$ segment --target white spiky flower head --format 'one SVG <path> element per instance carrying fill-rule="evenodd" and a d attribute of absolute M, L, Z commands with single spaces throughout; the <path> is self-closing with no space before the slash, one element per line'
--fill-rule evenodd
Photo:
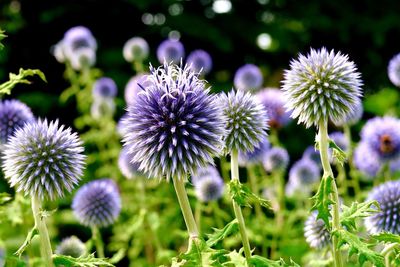
<path fill-rule="evenodd" d="M 325 47 L 319 50 L 311 49 L 310 53 L 306 56 L 300 54 L 297 60 L 292 60 L 290 64 L 290 69 L 285 71 L 282 89 L 287 100 L 285 107 L 292 112 L 291 118 L 297 118 L 299 123 L 304 123 L 307 128 L 313 125 L 317 126 L 321 123 L 327 123 L 329 119 L 334 122 L 344 120 L 344 118 L 356 108 L 362 94 L 360 74 L 357 70 L 356 66 L 353 61 L 349 61 L 348 56 L 333 50 L 329 52 Z"/>

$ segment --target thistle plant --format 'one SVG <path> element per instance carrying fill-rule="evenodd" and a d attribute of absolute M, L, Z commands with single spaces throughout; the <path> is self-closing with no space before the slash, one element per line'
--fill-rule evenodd
<path fill-rule="evenodd" d="M 129 148 L 125 147 L 123 148 L 122 148 L 119 155 L 118 164 L 119 168 L 121 172 L 126 178 L 131 179 L 141 175 L 140 171 L 138 170 L 140 166 L 136 163 L 132 163 L 131 161 L 131 157 L 128 153 L 128 149 Z"/>
<path fill-rule="evenodd" d="M 213 166 L 209 166 L 201 169 L 191 178 L 194 183 L 195 192 L 196 196 L 199 200 L 203 202 L 207 202 L 219 199 L 222 195 L 224 191 L 224 183 L 217 169 Z"/>
<path fill-rule="evenodd" d="M 209 53 L 203 50 L 199 49 L 191 52 L 188 56 L 186 60 L 186 64 L 191 66 L 191 69 L 193 69 L 193 71 L 197 72 L 204 76 L 210 72 L 212 68 L 212 59 Z"/>
<path fill-rule="evenodd" d="M 55 200 L 63 196 L 65 191 L 70 193 L 78 183 L 82 175 L 85 157 L 83 153 L 82 143 L 79 139 L 76 133 L 72 133 L 71 129 L 59 125 L 58 121 L 48 123 L 47 120 L 43 120 L 39 119 L 37 122 L 29 123 L 22 128 L 17 129 L 4 147 L 3 156 L 3 170 L 6 179 L 17 192 L 22 192 L 26 195 L 30 195 L 32 199 L 32 209 L 35 221 L 35 227 L 40 235 L 41 255 L 47 266 L 53 266 L 52 259 L 52 250 L 44 216 L 42 215 L 41 206 L 41 201 L 45 199 Z"/>
<path fill-rule="evenodd" d="M 64 238 L 61 242 L 57 247 L 55 251 L 57 254 L 62 255 L 70 256 L 76 258 L 83 256 L 87 253 L 86 250 L 86 246 L 80 239 L 75 236 L 69 236 L 71 237 Z"/>
<path fill-rule="evenodd" d="M 289 178 L 287 186 L 287 191 L 288 195 L 291 195 L 295 192 L 301 192 L 306 195 L 310 194 L 314 184 L 319 180 L 320 176 L 320 169 L 315 162 L 307 158 L 303 158 L 298 161 L 294 163 L 289 172 Z"/>
<path fill-rule="evenodd" d="M 124 98 L 127 105 L 128 105 L 132 104 L 137 96 L 138 92 L 142 90 L 141 89 L 140 86 L 145 87 L 147 86 L 147 80 L 148 74 L 146 73 L 141 73 L 143 74 L 138 74 L 132 77 L 128 82 L 125 87 L 124 92 Z"/>
<path fill-rule="evenodd" d="M 149 52 L 149 46 L 146 40 L 140 37 L 133 37 L 126 41 L 126 42 L 123 47 L 123 56 L 126 61 L 130 63 L 133 63 L 135 67 L 136 65 L 136 70 L 139 71 L 142 69 L 137 66 L 141 66 L 144 60 L 148 58 Z"/>
<path fill-rule="evenodd" d="M 286 149 L 285 149 L 281 147 L 274 147 L 267 151 L 262 160 L 263 165 L 266 171 L 271 172 L 277 171 L 281 171 L 286 169 L 289 163 L 289 155 Z"/>
<path fill-rule="evenodd" d="M 158 46 L 157 51 L 157 57 L 158 61 L 162 64 L 165 62 L 170 63 L 179 64 L 184 57 L 185 56 L 185 52 L 183 44 L 180 41 L 172 39 L 166 39 Z"/>
<path fill-rule="evenodd" d="M 270 119 L 268 123 L 271 129 L 278 129 L 283 127 L 287 125 L 291 121 L 290 117 L 290 113 L 288 113 L 284 107 L 285 102 L 285 98 L 282 91 L 276 88 L 265 88 L 257 93 L 256 96 L 259 100 L 264 106 L 268 113 Z"/>
<path fill-rule="evenodd" d="M 291 117 L 297 119 L 299 123 L 304 123 L 307 128 L 313 125 L 318 128 L 317 141 L 324 173 L 321 182 L 320 189 L 314 198 L 316 201 L 312 209 L 318 209 L 318 214 L 317 218 L 323 219 L 327 227 L 331 229 L 332 238 L 332 250 L 334 257 L 334 262 L 336 267 L 343 266 L 342 257 L 338 244 L 338 237 L 332 234 L 341 229 L 339 214 L 339 199 L 337 187 L 329 161 L 328 148 L 329 142 L 327 125 L 329 120 L 334 121 L 341 121 L 356 109 L 361 97 L 362 93 L 361 89 L 362 81 L 354 63 L 348 60 L 348 56 L 321 48 L 323 49 L 317 50 L 311 49 L 310 53 L 305 56 L 300 54 L 297 60 L 292 60 L 290 64 L 290 69 L 285 71 L 282 89 L 287 100 L 286 107 L 288 111 L 292 112 Z M 331 224 L 329 224 L 329 217 L 332 217 Z M 328 208 L 332 205 L 331 209 Z"/>
<path fill-rule="evenodd" d="M 238 152 L 238 162 L 240 166 L 244 166 L 251 165 L 259 163 L 261 163 L 266 154 L 270 150 L 271 146 L 271 145 L 267 137 L 264 137 L 259 144 L 255 147 L 253 151 L 249 151 L 245 152 L 241 151 Z"/>
<path fill-rule="evenodd" d="M 381 165 L 379 157 L 370 147 L 369 145 L 364 142 L 360 142 L 357 146 L 354 151 L 353 157 L 353 161 L 356 168 L 362 173 L 364 178 L 366 178 L 366 180 L 371 180 L 376 177 L 378 172 L 379 172 Z"/>
<path fill-rule="evenodd" d="M 94 99 L 95 98 L 112 98 L 116 97 L 117 93 L 117 86 L 114 81 L 114 80 L 108 77 L 103 77 L 98 79 L 97 79 L 93 85 L 92 94 Z"/>
<path fill-rule="evenodd" d="M 304 235 L 308 244 L 309 244 L 311 248 L 321 249 L 325 247 L 330 244 L 331 240 L 329 231 L 327 229 L 325 224 L 323 220 L 319 219 L 317 219 L 317 212 L 313 211 L 309 216 L 305 222 L 304 231 Z"/>
<path fill-rule="evenodd" d="M 263 78 L 261 70 L 256 65 L 252 64 L 246 64 L 237 69 L 237 70 L 234 77 L 234 86 L 239 90 L 256 90 L 260 88 L 262 86 L 263 82 Z"/>
<path fill-rule="evenodd" d="M 172 179 L 189 235 L 189 242 L 198 240 L 199 234 L 198 229 L 193 216 L 185 189 L 185 183 L 188 174 L 195 173 L 197 169 L 213 162 L 213 157 L 219 154 L 223 146 L 224 126 L 224 117 L 217 103 L 216 97 L 209 94 L 209 90 L 206 86 L 204 81 L 199 79 L 197 74 L 192 71 L 188 66 L 183 67 L 167 63 L 156 69 L 150 66 L 151 73 L 147 78 L 146 86 L 140 85 L 141 89 L 133 103 L 128 106 L 128 114 L 124 124 L 126 131 L 123 141 L 131 157 L 131 162 L 139 164 L 139 170 L 149 177 L 164 178 L 168 181 Z"/>

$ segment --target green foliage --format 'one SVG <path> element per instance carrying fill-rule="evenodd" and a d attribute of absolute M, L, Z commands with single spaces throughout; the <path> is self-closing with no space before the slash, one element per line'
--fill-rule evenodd
<path fill-rule="evenodd" d="M 287 263 L 281 258 L 281 259 L 276 261 L 268 259 L 264 257 L 257 255 L 253 255 L 250 260 L 250 262 L 253 266 L 258 267 L 264 267 L 262 266 L 269 267 L 300 267 L 300 265 L 299 265 L 290 259 L 290 261 L 291 262 Z"/>
<path fill-rule="evenodd" d="M 340 249 L 343 245 L 347 244 L 349 247 L 349 257 L 354 254 L 358 255 L 358 261 L 361 266 L 368 261 L 375 265 L 377 267 L 385 267 L 384 261 L 384 257 L 377 252 L 369 248 L 369 247 L 365 241 L 360 239 L 357 235 L 349 232 L 343 229 L 339 229 L 341 230 L 336 230 L 332 233 L 338 238 L 338 249 Z"/>
<path fill-rule="evenodd" d="M 7 35 L 3 34 L 6 32 L 0 28 L 0 50 L 1 49 L 5 48 L 4 47 L 4 46 L 1 42 L 6 36 L 7 38 Z"/>
<path fill-rule="evenodd" d="M 56 266 L 75 267 L 93 267 L 102 266 L 106 267 L 106 266 L 110 267 L 114 266 L 113 264 L 109 263 L 107 259 L 101 258 L 95 258 L 94 254 L 91 254 L 87 256 L 82 256 L 78 258 L 74 258 L 70 256 L 60 255 L 55 254 L 54 256 L 53 254 L 53 261 Z"/>
<path fill-rule="evenodd" d="M 377 115 L 382 116 L 395 109 L 399 99 L 399 93 L 398 89 L 392 88 L 385 88 L 381 90 L 380 90 L 374 94 L 368 96 L 364 99 L 363 103 L 365 111 L 370 112 Z"/>
<path fill-rule="evenodd" d="M 270 201 L 264 199 L 258 196 L 251 191 L 250 188 L 245 185 L 240 183 L 241 182 L 237 180 L 233 180 L 228 183 L 230 195 L 232 198 L 238 205 L 243 206 L 252 207 L 250 203 L 258 203 L 262 206 L 269 209 L 272 209 L 270 202 Z"/>
<path fill-rule="evenodd" d="M 12 197 L 7 193 L 3 192 L 1 193 L 0 194 L 0 205 L 3 205 L 12 200 Z"/>
<path fill-rule="evenodd" d="M 29 231 L 24 242 L 21 246 L 15 253 L 18 257 L 21 257 L 24 252 L 31 243 L 32 239 L 37 235 L 38 235 L 38 230 L 35 225 L 35 227 L 33 227 L 31 231 Z"/>
<path fill-rule="evenodd" d="M 214 246 L 216 244 L 220 241 L 226 238 L 227 236 L 232 235 L 238 233 L 239 229 L 239 226 L 236 218 L 230 222 L 222 229 L 218 229 L 214 228 L 214 233 L 208 235 L 207 245 L 210 247 Z"/>
<path fill-rule="evenodd" d="M 335 203 L 331 200 L 330 195 L 333 191 L 332 183 L 334 182 L 332 177 L 330 176 L 324 176 L 321 180 L 317 193 L 311 198 L 314 202 L 313 206 L 312 206 L 311 210 L 317 210 L 318 212 L 317 219 L 319 218 L 323 220 L 327 228 L 330 229 L 331 227 L 329 222 L 329 218 L 331 217 L 329 206 Z"/>
<path fill-rule="evenodd" d="M 38 75 L 43 81 L 47 82 L 46 78 L 44 74 L 44 73 L 37 69 L 29 69 L 25 70 L 21 68 L 20 68 L 18 74 L 10 73 L 9 76 L 9 81 L 6 82 L 0 85 L 0 96 L 4 94 L 10 94 L 12 89 L 13 88 L 18 84 L 30 84 L 31 82 L 27 79 L 26 78 L 30 76 Z"/>
<path fill-rule="evenodd" d="M 350 208 L 344 205 L 342 205 L 342 207 L 343 211 L 340 216 L 340 220 L 341 224 L 347 228 L 347 230 L 351 231 L 352 230 L 356 230 L 356 219 L 358 218 L 362 218 L 370 216 L 371 214 L 379 211 L 379 204 L 377 201 L 373 200 L 374 201 L 362 202 L 364 203 L 353 202 Z"/>
<path fill-rule="evenodd" d="M 333 151 L 333 157 L 336 158 L 340 165 L 341 163 L 342 167 L 344 163 L 347 159 L 347 156 L 345 152 L 338 146 L 337 145 L 332 139 L 329 139 L 329 149 L 330 147 Z"/>
<path fill-rule="evenodd" d="M 400 245 L 400 235 L 393 234 L 388 232 L 381 232 L 381 233 L 373 235 L 372 234 L 372 238 L 380 242 L 389 243 L 399 243 Z"/>

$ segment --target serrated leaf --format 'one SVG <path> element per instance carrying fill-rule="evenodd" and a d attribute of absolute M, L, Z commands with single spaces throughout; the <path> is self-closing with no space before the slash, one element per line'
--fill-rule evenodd
<path fill-rule="evenodd" d="M 29 246 L 32 240 L 38 233 L 38 231 L 36 227 L 33 227 L 31 231 L 28 234 L 24 242 L 21 246 L 14 254 L 19 257 L 21 257 L 26 248 Z"/>
<path fill-rule="evenodd" d="M 260 197 L 255 194 L 246 186 L 240 183 L 240 181 L 236 180 L 231 180 L 228 185 L 231 198 L 240 206 L 246 206 L 251 207 L 251 203 L 258 203 L 262 206 L 272 210 L 271 203 L 267 200 Z"/>
<path fill-rule="evenodd" d="M 333 179 L 331 176 L 324 176 L 321 180 L 317 193 L 311 198 L 314 202 L 313 206 L 312 206 L 311 210 L 317 210 L 318 212 L 317 219 L 322 219 L 326 225 L 327 229 L 331 229 L 329 222 L 329 218 L 331 217 L 329 206 L 335 203 L 330 199 L 330 195 L 333 191 L 332 187 Z"/>
<path fill-rule="evenodd" d="M 333 157 L 336 158 L 340 165 L 341 163 L 342 167 L 344 163 L 347 159 L 347 154 L 331 139 L 329 139 L 329 149 L 330 147 L 333 151 Z"/>
<path fill-rule="evenodd" d="M 41 218 L 42 219 L 47 218 L 49 217 L 57 211 L 57 209 L 54 209 L 50 211 L 46 210 L 40 210 L 39 215 Z"/>
<path fill-rule="evenodd" d="M 374 201 L 362 202 L 364 203 L 353 202 L 350 208 L 344 205 L 342 205 L 342 207 L 343 211 L 340 216 L 340 220 L 341 224 L 347 228 L 347 230 L 356 230 L 356 219 L 358 218 L 362 218 L 370 216 L 371 214 L 379 211 L 380 210 L 378 201 L 372 200 Z"/>
<path fill-rule="evenodd" d="M 5 94 L 10 94 L 13 87 L 14 88 L 17 84 L 21 83 L 24 84 L 28 84 L 31 82 L 25 78 L 29 77 L 27 76 L 32 76 L 36 75 L 40 77 L 43 81 L 47 82 L 46 78 L 44 74 L 44 73 L 37 69 L 29 69 L 25 70 L 21 68 L 19 70 L 19 75 L 11 73 L 9 75 L 9 81 L 6 82 L 2 84 L 0 84 L 0 95 Z"/>
<path fill-rule="evenodd" d="M 250 260 L 250 262 L 253 266 L 258 267 L 299 267 L 301 266 L 291 260 L 289 264 L 285 262 L 282 258 L 279 260 L 271 260 L 261 256 L 257 255 L 253 255 Z"/>
<path fill-rule="evenodd" d="M 238 251 L 234 250 L 227 254 L 225 255 L 228 257 L 229 261 L 226 262 L 222 265 L 225 266 L 229 266 L 242 267 L 247 266 L 246 259 L 243 255 L 243 248 L 242 248 Z"/>
<path fill-rule="evenodd" d="M 332 233 L 338 238 L 338 245 L 337 249 L 346 244 L 348 244 L 349 248 L 349 257 L 354 254 L 358 255 L 358 260 L 361 266 L 367 261 L 371 262 L 373 264 L 377 267 L 384 267 L 385 265 L 384 261 L 384 257 L 377 252 L 370 249 L 366 243 L 361 240 L 358 236 L 343 229 L 339 229 L 341 230 L 336 230 Z"/>
<path fill-rule="evenodd" d="M 217 243 L 225 238 L 230 235 L 236 234 L 239 230 L 239 226 L 236 218 L 234 220 L 228 223 L 225 227 L 221 229 L 214 228 L 213 227 L 214 233 L 206 235 L 208 236 L 207 245 L 210 247 L 214 246 Z"/>
<path fill-rule="evenodd" d="M 393 234 L 388 232 L 381 232 L 381 233 L 374 235 L 372 235 L 372 238 L 380 242 L 389 243 L 399 243 L 400 245 L 400 235 Z"/>
<path fill-rule="evenodd" d="M 78 258 L 74 258 L 70 256 L 61 255 L 57 255 L 57 254 L 53 255 L 53 261 L 56 266 L 62 265 L 60 266 L 89 267 L 106 266 L 110 267 L 114 266 L 114 265 L 108 262 L 107 259 L 103 258 L 95 258 L 94 253 L 87 256 L 82 256 Z"/>

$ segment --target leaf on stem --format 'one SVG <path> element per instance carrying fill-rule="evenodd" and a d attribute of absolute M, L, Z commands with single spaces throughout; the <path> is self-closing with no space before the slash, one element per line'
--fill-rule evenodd
<path fill-rule="evenodd" d="M 0 95 L 6 94 L 10 94 L 12 89 L 13 88 L 18 84 L 20 83 L 25 84 L 30 84 L 31 82 L 27 79 L 25 79 L 29 76 L 33 76 L 36 75 L 40 77 L 43 81 L 47 82 L 46 78 L 44 74 L 44 73 L 37 69 L 29 69 L 25 70 L 21 68 L 19 70 L 19 74 L 15 74 L 11 73 L 9 75 L 9 81 L 6 82 L 2 84 L 0 84 Z"/>
<path fill-rule="evenodd" d="M 356 222 L 355 222 L 357 218 L 362 218 L 370 216 L 372 213 L 376 213 L 380 210 L 378 201 L 372 200 L 374 201 L 362 202 L 363 203 L 353 202 L 350 208 L 344 205 L 342 205 L 343 212 L 341 213 L 340 220 L 341 224 L 347 228 L 347 230 L 356 230 Z"/>
<path fill-rule="evenodd" d="M 208 236 L 207 245 L 210 247 L 214 246 L 214 245 L 225 238 L 230 235 L 235 234 L 239 231 L 239 226 L 236 218 L 226 225 L 225 226 L 225 227 L 221 229 L 213 228 L 214 232 L 214 233 L 206 235 Z"/>
<path fill-rule="evenodd" d="M 258 203 L 262 206 L 264 207 L 272 210 L 271 203 L 267 200 L 260 197 L 255 194 L 246 186 L 240 183 L 240 181 L 236 180 L 231 180 L 228 185 L 231 198 L 240 206 L 246 206 L 251 207 L 251 203 Z"/>
<path fill-rule="evenodd" d="M 32 228 L 32 229 L 28 234 L 24 242 L 21 246 L 14 254 L 19 257 L 21 257 L 26 248 L 29 246 L 33 238 L 38 234 L 38 230 L 37 230 L 36 226 Z"/>
<path fill-rule="evenodd" d="M 313 206 L 312 206 L 311 210 L 317 210 L 318 212 L 317 219 L 322 219 L 326 225 L 327 229 L 331 229 L 329 222 L 329 218 L 331 217 L 329 206 L 335 202 L 330 199 L 330 195 L 333 191 L 332 183 L 334 182 L 332 177 L 330 176 L 324 176 L 321 180 L 317 193 L 311 198 L 314 202 Z"/>
<path fill-rule="evenodd" d="M 250 260 L 250 262 L 253 266 L 257 266 L 280 267 L 300 267 L 300 265 L 299 265 L 292 260 L 290 258 L 290 263 L 286 263 L 282 258 L 279 260 L 271 260 L 261 256 L 257 255 L 253 255 Z"/>
<path fill-rule="evenodd" d="M 388 232 L 381 232 L 381 233 L 374 235 L 372 235 L 372 238 L 380 242 L 389 243 L 399 243 L 400 245 L 400 235 L 393 234 Z"/>
<path fill-rule="evenodd" d="M 339 163 L 343 166 L 344 162 L 347 160 L 347 156 L 345 152 L 331 139 L 329 139 L 329 149 L 330 147 L 333 151 L 333 157 L 336 158 Z"/>
<path fill-rule="evenodd" d="M 113 264 L 109 263 L 107 259 L 103 258 L 95 258 L 94 253 L 89 255 L 76 258 L 69 256 L 61 255 L 57 255 L 57 254 L 53 255 L 53 261 L 56 266 L 68 266 L 85 267 L 89 267 L 106 266 L 110 267 L 114 266 Z"/>

